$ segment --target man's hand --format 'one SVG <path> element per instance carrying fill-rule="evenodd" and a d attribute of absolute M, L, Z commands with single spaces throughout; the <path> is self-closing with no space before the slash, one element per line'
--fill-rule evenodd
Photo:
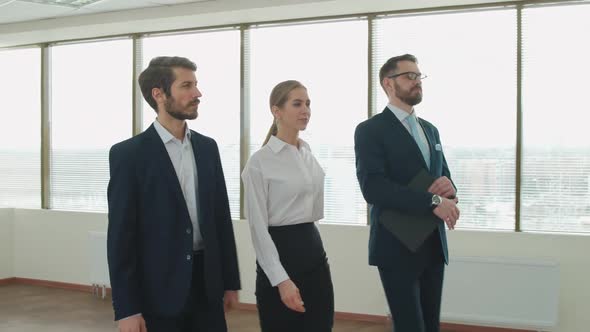
<path fill-rule="evenodd" d="M 299 312 L 305 312 L 304 303 L 300 295 L 299 289 L 296 286 L 290 279 L 288 279 L 278 284 L 279 291 L 282 302 L 290 309 Z"/>
<path fill-rule="evenodd" d="M 147 332 L 145 321 L 141 315 L 137 315 L 122 319 L 118 321 L 118 326 L 119 332 Z"/>
<path fill-rule="evenodd" d="M 239 300 L 238 291 L 234 290 L 226 290 L 224 294 L 223 303 L 224 301 L 224 308 L 225 312 L 227 312 L 232 309 L 236 308 L 239 302 Z"/>
<path fill-rule="evenodd" d="M 460 216 L 460 212 L 456 204 L 457 200 L 456 198 L 452 200 L 447 198 L 442 197 L 441 203 L 433 210 L 434 214 L 445 222 L 450 230 L 453 230 L 456 223 Z"/>
<path fill-rule="evenodd" d="M 452 183 L 446 176 L 442 176 L 435 180 L 428 189 L 427 191 L 434 194 L 447 198 L 453 198 L 457 195 L 454 187 Z"/>

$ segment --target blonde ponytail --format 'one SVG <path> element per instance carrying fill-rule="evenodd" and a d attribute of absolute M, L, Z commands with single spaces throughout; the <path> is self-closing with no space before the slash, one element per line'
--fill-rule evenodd
<path fill-rule="evenodd" d="M 278 131 L 278 128 L 276 124 L 276 120 L 273 120 L 273 122 L 270 128 L 262 146 L 266 145 L 270 139 L 271 136 L 273 136 L 277 135 Z"/>

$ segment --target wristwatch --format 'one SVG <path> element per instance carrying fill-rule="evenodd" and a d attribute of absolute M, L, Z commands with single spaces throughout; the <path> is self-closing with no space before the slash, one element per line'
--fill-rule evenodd
<path fill-rule="evenodd" d="M 431 206 L 433 209 L 437 207 L 440 203 L 441 205 L 442 200 L 441 196 L 434 194 L 432 197 Z"/>

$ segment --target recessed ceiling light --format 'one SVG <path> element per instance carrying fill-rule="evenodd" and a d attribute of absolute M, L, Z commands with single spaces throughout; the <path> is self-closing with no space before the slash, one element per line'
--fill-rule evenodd
<path fill-rule="evenodd" d="M 80 8 L 100 1 L 102 0 L 19 0 L 21 1 L 41 4 L 57 6 L 62 6 L 76 8 Z"/>

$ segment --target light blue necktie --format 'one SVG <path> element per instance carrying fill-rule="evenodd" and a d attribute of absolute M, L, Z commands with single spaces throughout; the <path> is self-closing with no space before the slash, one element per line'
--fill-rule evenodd
<path fill-rule="evenodd" d="M 419 132 L 419 126 L 416 117 L 412 112 L 407 118 L 411 134 L 414 138 L 422 154 L 428 168 L 428 170 L 430 166 L 430 162 L 428 146 L 425 141 L 421 139 Z"/>

